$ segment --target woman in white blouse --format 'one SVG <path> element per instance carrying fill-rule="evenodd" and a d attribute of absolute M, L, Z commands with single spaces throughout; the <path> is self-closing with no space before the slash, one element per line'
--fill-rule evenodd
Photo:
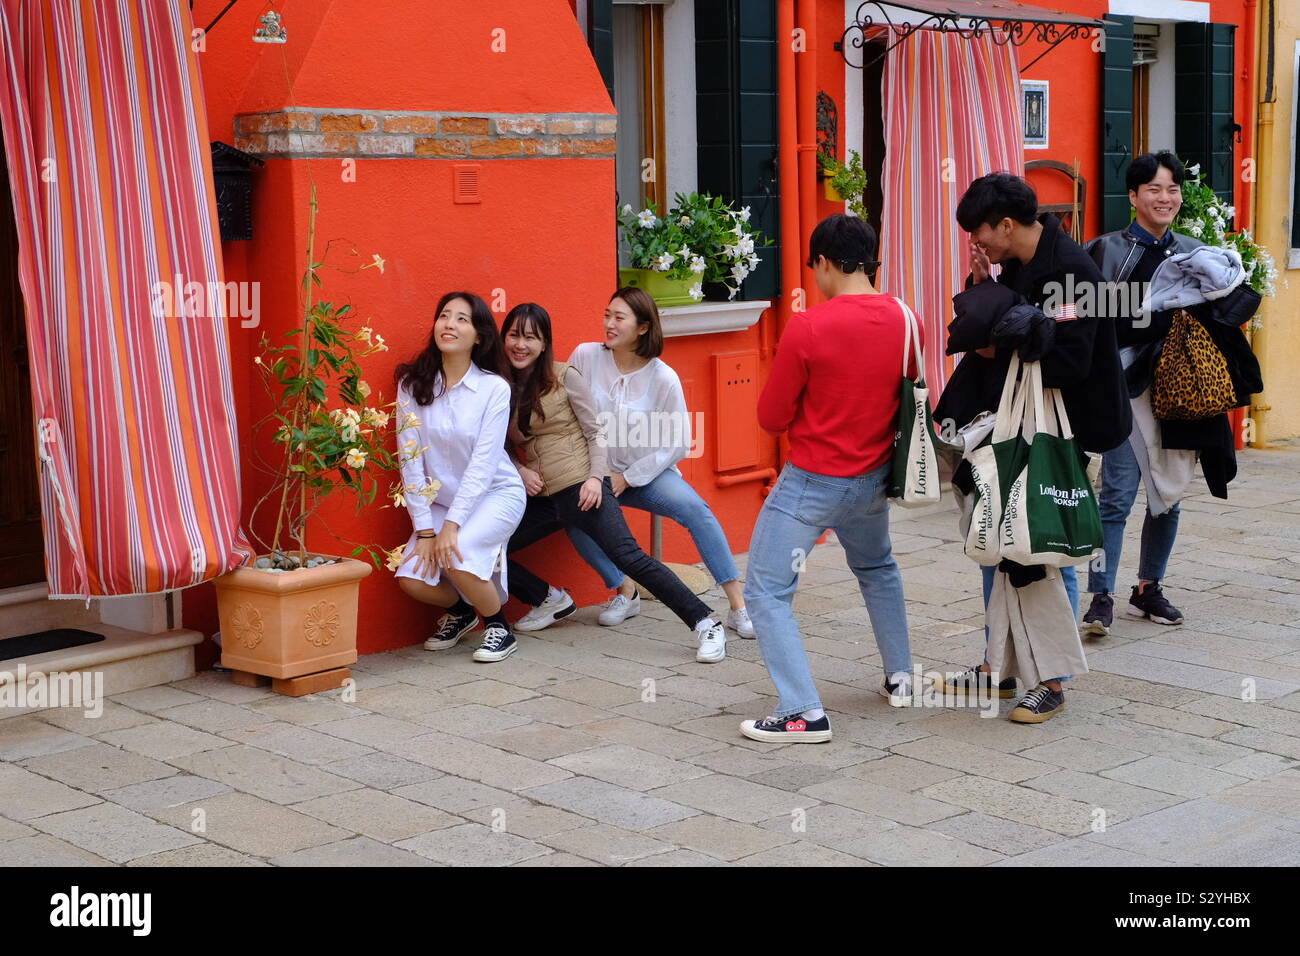
<path fill-rule="evenodd" d="M 670 518 L 688 529 L 707 568 L 726 594 L 731 608 L 725 624 L 747 639 L 755 635 L 745 608 L 739 573 L 724 531 L 704 500 L 681 475 L 675 465 L 691 451 L 690 418 L 680 380 L 675 371 L 658 357 L 665 347 L 658 312 L 653 298 L 642 289 L 625 287 L 614 293 L 604 313 L 604 341 L 580 344 L 568 360 L 590 384 L 604 427 L 611 483 L 622 507 L 632 507 Z M 590 537 L 573 527 L 567 531 L 579 554 L 599 573 L 609 588 L 618 590 L 598 619 L 601 624 L 614 625 L 639 612 L 639 597 L 633 585 Z"/>
<path fill-rule="evenodd" d="M 412 361 L 399 366 L 396 415 L 405 499 L 414 530 L 396 575 L 404 592 L 420 601 L 446 609 L 435 633 L 423 646 L 430 651 L 451 648 L 483 618 L 485 625 L 483 644 L 473 655 L 476 661 L 500 661 L 514 649 L 514 639 L 502 613 L 507 594 L 505 547 L 524 514 L 526 496 L 523 483 L 505 448 L 512 403 L 508 364 L 492 314 L 480 296 L 458 291 L 441 297 L 428 346 Z"/>

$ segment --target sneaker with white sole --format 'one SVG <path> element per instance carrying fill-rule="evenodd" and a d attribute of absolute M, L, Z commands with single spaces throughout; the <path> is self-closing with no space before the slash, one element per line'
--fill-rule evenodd
<path fill-rule="evenodd" d="M 640 613 L 640 599 L 639 592 L 629 599 L 620 592 L 615 594 L 598 616 L 598 623 L 603 626 L 614 626 Z"/>
<path fill-rule="evenodd" d="M 473 660 L 480 662 L 495 662 L 503 660 L 515 651 L 518 646 L 517 641 L 509 629 L 497 623 L 492 623 L 486 628 L 482 645 L 473 653 Z"/>
<path fill-rule="evenodd" d="M 567 591 L 561 590 L 557 599 L 544 601 L 541 605 L 533 608 L 513 625 L 514 630 L 525 632 L 541 631 L 562 619 L 572 614 L 577 610 L 577 606 Z"/>
<path fill-rule="evenodd" d="M 729 611 L 725 626 L 734 631 L 743 639 L 755 639 L 755 630 L 746 608 L 742 608 Z"/>
<path fill-rule="evenodd" d="M 898 707 L 910 707 L 913 699 L 913 691 L 912 680 L 909 674 L 900 672 L 894 675 L 892 679 L 887 677 L 880 686 L 880 694 L 889 700 L 891 706 Z"/>
<path fill-rule="evenodd" d="M 750 739 L 781 744 L 794 743 L 821 743 L 828 742 L 833 738 L 828 716 L 824 715 L 816 721 L 808 721 L 798 713 L 785 717 L 776 717 L 770 716 L 762 719 L 741 721 L 740 729 L 742 734 Z"/>
<path fill-rule="evenodd" d="M 457 615 L 447 612 L 440 620 L 435 634 L 426 640 L 423 645 L 424 649 L 432 651 L 439 651 L 449 649 L 455 646 L 465 634 L 472 630 L 478 623 L 479 619 L 477 613 L 472 610 L 465 615 Z"/>
<path fill-rule="evenodd" d="M 699 641 L 696 657 L 697 662 L 709 663 L 720 662 L 725 658 L 725 646 L 726 638 L 725 627 L 721 624 L 715 623 L 706 630 L 696 629 L 696 635 Z"/>

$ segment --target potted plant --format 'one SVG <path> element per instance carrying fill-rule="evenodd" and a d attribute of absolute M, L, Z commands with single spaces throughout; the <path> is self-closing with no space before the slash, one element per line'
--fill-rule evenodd
<path fill-rule="evenodd" d="M 1174 231 L 1190 235 L 1211 246 L 1232 249 L 1240 254 L 1245 272 L 1245 283 L 1262 296 L 1273 296 L 1278 275 L 1273 257 L 1254 240 L 1249 231 L 1228 232 L 1228 227 L 1236 213 L 1235 207 L 1224 202 L 1202 178 L 1199 164 L 1194 164 L 1186 169 L 1187 176 L 1181 187 L 1183 202 L 1178 216 L 1172 226 Z M 1257 316 L 1250 324 L 1252 329 L 1260 328 L 1260 320 Z"/>
<path fill-rule="evenodd" d="M 255 674 L 276 679 L 275 689 L 288 693 L 306 693 L 340 685 L 356 660 L 356 620 L 360 580 L 379 565 L 383 551 L 358 544 L 348 556 L 316 553 L 307 547 L 305 529 L 325 498 L 340 488 L 355 495 L 358 510 L 375 500 L 381 475 L 396 468 L 387 427 L 393 408 L 364 381 L 359 358 L 387 350 L 382 336 L 356 321 L 351 305 L 318 300 L 324 263 L 313 257 L 317 206 L 314 186 L 310 202 L 306 272 L 303 278 L 304 309 L 301 324 L 286 333 L 286 344 L 276 345 L 264 334 L 254 361 L 275 409 L 254 426 L 276 450 L 273 462 L 257 456 L 255 464 L 273 479 L 270 488 L 252 508 L 249 532 L 262 551 L 250 564 L 215 579 L 222 639 L 222 663 L 242 683 L 256 683 Z M 257 534 L 256 518 L 267 505 L 275 508 L 274 534 L 268 543 Z M 377 256 L 354 272 L 376 267 L 382 274 L 384 261 Z M 289 680 L 311 674 L 310 687 Z M 365 552 L 371 563 L 354 559 Z"/>
<path fill-rule="evenodd" d="M 859 218 L 866 219 L 868 210 L 863 199 L 867 185 L 867 179 L 860 154 L 850 149 L 847 163 L 841 163 L 834 157 L 824 153 L 818 153 L 819 165 L 824 177 L 824 191 L 826 200 L 834 202 L 847 202 L 851 214 Z"/>
<path fill-rule="evenodd" d="M 623 245 L 633 266 L 619 271 L 620 283 L 646 289 L 661 306 L 693 304 L 704 298 L 704 286 L 713 282 L 727 287 L 729 300 L 736 296 L 741 282 L 761 263 L 755 249 L 772 243 L 749 225 L 750 207 L 737 210 L 721 198 L 695 193 L 675 196 L 675 207 L 664 217 L 660 217 L 654 203 L 637 213 L 630 204 L 624 206 L 618 216 Z"/>

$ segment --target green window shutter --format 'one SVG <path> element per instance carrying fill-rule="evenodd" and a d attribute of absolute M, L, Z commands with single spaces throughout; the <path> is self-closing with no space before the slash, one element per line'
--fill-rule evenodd
<path fill-rule="evenodd" d="M 614 69 L 613 36 L 613 0 L 587 0 L 590 4 L 589 31 L 588 41 L 594 58 L 605 84 L 612 103 L 614 99 L 613 84 Z"/>
<path fill-rule="evenodd" d="M 751 224 L 772 240 L 779 239 L 776 157 L 778 152 L 776 7 L 775 0 L 721 0 L 695 3 L 696 49 L 698 190 L 751 208 Z M 737 299 L 773 298 L 779 291 L 779 261 L 777 244 L 756 249 L 761 265 L 743 284 Z"/>
<path fill-rule="evenodd" d="M 1105 18 L 1115 24 L 1106 26 L 1105 44 L 1103 50 L 1101 139 L 1103 232 L 1110 232 L 1125 228 L 1131 219 L 1131 208 L 1126 183 L 1127 168 L 1132 158 L 1133 87 L 1132 72 L 1133 46 L 1133 17 L 1108 13 Z"/>
<path fill-rule="evenodd" d="M 1186 165 L 1199 164 L 1204 181 L 1227 203 L 1232 204 L 1236 178 L 1234 155 L 1234 24 L 1178 23 L 1175 27 L 1175 150 Z"/>

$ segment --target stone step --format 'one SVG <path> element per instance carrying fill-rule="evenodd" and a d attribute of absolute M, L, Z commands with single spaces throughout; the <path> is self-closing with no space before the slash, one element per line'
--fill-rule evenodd
<path fill-rule="evenodd" d="M 195 675 L 194 647 L 204 639 L 200 632 L 184 629 L 175 629 L 156 634 L 144 634 L 95 621 L 81 626 L 104 635 L 106 639 L 93 644 L 0 661 L 0 719 L 49 708 L 50 691 L 45 694 L 46 703 L 33 706 L 26 701 L 36 700 L 42 688 L 53 687 L 46 675 L 91 674 L 77 679 L 89 693 L 106 697 L 130 691 L 186 679 Z M 6 616 L 6 608 L 0 608 L 0 621 Z M 66 687 L 69 678 L 61 677 L 59 682 Z M 89 709 L 88 705 L 79 703 L 79 709 Z M 27 687 L 19 687 L 20 676 Z"/>

